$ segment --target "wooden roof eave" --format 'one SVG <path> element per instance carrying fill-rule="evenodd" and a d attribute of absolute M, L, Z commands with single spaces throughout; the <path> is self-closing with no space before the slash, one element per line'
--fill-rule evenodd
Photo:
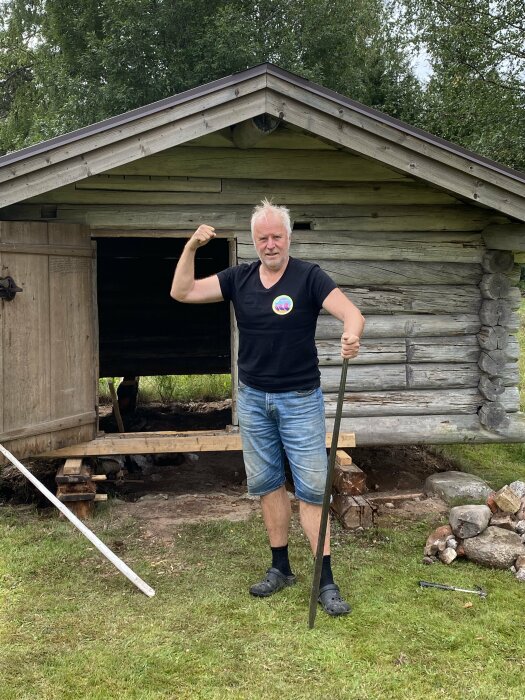
<path fill-rule="evenodd" d="M 72 142 L 59 143 L 54 149 L 30 155 L 25 159 L 6 164 L 0 171 L 0 207 L 4 207 L 48 191 L 156 153 L 263 113 L 265 108 L 266 75 L 257 75 L 244 81 L 226 86 L 183 103 L 123 124 L 118 123 L 113 127 Z"/>
<path fill-rule="evenodd" d="M 352 152 L 377 161 L 475 204 L 484 206 L 521 221 L 525 221 L 525 175 L 367 107 L 270 64 L 263 64 L 253 68 L 65 135 L 0 158 L 0 208 L 15 203 L 158 152 L 263 113 L 268 113 Z"/>
<path fill-rule="evenodd" d="M 525 222 L 525 173 L 523 182 L 480 161 L 475 162 L 464 156 L 398 129 L 390 124 L 381 122 L 368 115 L 356 112 L 350 107 L 301 86 L 294 85 L 270 74 L 268 81 L 266 112 L 298 127 L 313 132 L 321 137 L 359 154 L 390 166 L 396 170 L 462 197 L 470 202 L 488 207 L 508 216 Z"/>

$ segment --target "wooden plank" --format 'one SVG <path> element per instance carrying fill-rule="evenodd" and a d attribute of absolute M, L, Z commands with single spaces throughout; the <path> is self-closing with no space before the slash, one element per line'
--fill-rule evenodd
<path fill-rule="evenodd" d="M 217 432 L 211 435 L 201 431 L 181 433 L 131 433 L 118 435 L 106 436 L 84 443 L 46 452 L 42 457 L 63 457 L 108 455 L 123 454 L 146 454 L 182 452 L 219 451 L 242 450 L 240 434 L 234 433 Z M 349 432 L 342 432 L 339 436 L 338 445 L 342 447 L 355 447 L 354 435 Z M 326 440 L 326 446 L 330 447 L 332 437 L 331 433 L 327 433 Z"/>
<path fill-rule="evenodd" d="M 479 233 L 461 232 L 412 232 L 398 231 L 386 232 L 378 230 L 372 235 L 368 232 L 354 231 L 305 231 L 299 230 L 292 233 L 292 251 L 294 256 L 302 259 L 316 261 L 321 257 L 325 260 L 385 260 L 469 263 L 481 263 L 485 250 Z M 241 258 L 253 258 L 253 245 L 251 241 L 239 240 L 239 254 Z M 376 228 L 381 229 L 382 222 L 378 220 Z"/>
<path fill-rule="evenodd" d="M 454 338 L 477 333 L 481 327 L 481 322 L 479 316 L 475 314 L 451 314 L 437 315 L 398 314 L 394 315 L 367 315 L 363 339 L 392 339 L 398 337 L 412 338 L 434 336 L 450 337 Z M 333 339 L 341 336 L 341 322 L 329 314 L 323 313 L 318 318 L 316 334 L 316 340 Z"/>
<path fill-rule="evenodd" d="M 192 193 L 220 193 L 222 188 L 221 179 L 201 177 L 197 178 L 184 177 L 162 176 L 153 175 L 149 176 L 96 175 L 85 179 L 73 185 L 63 189 L 73 193 L 79 190 L 130 192 L 136 193 L 140 192 L 151 193 L 171 192 Z"/>
<path fill-rule="evenodd" d="M 104 172 L 143 157 L 145 153 L 155 153 L 215 129 L 219 129 L 231 123 L 232 118 L 240 121 L 263 111 L 263 96 L 255 94 L 237 98 L 234 104 L 217 106 L 179 120 L 175 123 L 162 126 L 108 145 L 70 158 L 67 162 L 67 167 L 61 162 L 16 177 L 12 175 L 13 170 L 19 173 L 20 163 L 15 165 L 9 172 L 9 179 L 0 186 L 0 207 L 8 205 L 87 177 Z"/>
<path fill-rule="evenodd" d="M 3 444 L 14 454 L 21 459 L 26 456 L 32 456 L 44 453 L 44 452 L 71 444 L 77 444 L 92 439 L 93 433 L 93 422 L 76 427 L 68 428 L 51 432 L 46 432 L 35 434 L 31 432 L 26 436 L 10 440 L 7 445 L 5 440 Z"/>
<path fill-rule="evenodd" d="M 57 255 L 75 257 L 91 257 L 91 252 L 84 247 L 80 248 L 72 245 L 54 246 L 31 244 L 10 244 L 0 242 L 0 252 L 5 251 L 5 252 L 26 254 L 35 255 Z"/>
<path fill-rule="evenodd" d="M 2 256 L 3 274 L 12 276 L 22 290 L 11 303 L 3 303 L 4 393 L 4 433 L 23 429 L 29 424 L 45 423 L 55 417 L 50 414 L 50 388 L 49 365 L 50 360 L 49 291 L 48 259 L 40 255 L 10 253 L 3 251 Z M 7 224 L 1 223 L 1 239 L 3 243 L 16 245 L 29 243 L 44 244 L 48 243 L 47 224 L 31 223 Z"/>
<path fill-rule="evenodd" d="M 508 427 L 497 433 L 486 430 L 481 426 L 477 415 L 458 415 L 451 413 L 442 415 L 404 416 L 378 416 L 372 420 L 368 417 L 360 417 L 342 418 L 341 429 L 354 431 L 356 435 L 356 443 L 361 447 L 368 446 L 413 444 L 496 443 L 525 443 L 525 415 L 521 413 L 509 414 L 510 422 Z M 334 418 L 327 418 L 327 429 L 331 429 Z"/>
<path fill-rule="evenodd" d="M 359 468 L 354 466 L 352 458 L 348 453 L 343 450 L 337 450 L 336 453 L 336 462 L 335 462 L 338 467 L 349 467 L 352 465 L 360 472 Z"/>
<path fill-rule="evenodd" d="M 67 459 L 62 469 L 64 475 L 70 476 L 74 475 L 76 476 L 81 474 L 82 470 L 83 458 L 71 458 Z"/>
<path fill-rule="evenodd" d="M 278 149 L 264 149 L 242 150 L 227 148 L 215 148 L 211 154 L 209 148 L 193 148 L 187 147 L 174 150 L 166 150 L 161 154 L 149 156 L 132 162 L 124 163 L 119 167 L 108 170 L 106 174 L 132 175 L 159 175 L 242 179 L 243 178 L 256 179 L 352 181 L 397 181 L 405 177 L 377 163 L 340 151 L 328 151 L 294 150 L 292 158 L 289 152 Z"/>
<path fill-rule="evenodd" d="M 92 409 L 84 413 L 38 423 L 31 423 L 28 416 L 27 421 L 28 425 L 8 431 L 4 430 L 0 435 L 0 443 L 9 442 L 37 435 L 50 434 L 61 432 L 71 428 L 92 427 L 96 420 L 96 411 Z"/>
<path fill-rule="evenodd" d="M 84 258 L 53 255 L 49 257 L 49 291 L 51 343 L 50 373 L 51 379 L 51 410 L 53 417 L 72 415 L 92 410 L 97 403 L 97 395 L 93 390 L 93 355 L 95 351 L 92 302 L 93 298 L 92 286 L 96 283 L 92 278 L 92 247 L 89 228 L 73 225 L 59 225 L 50 223 L 48 228 L 50 245 L 60 245 L 67 241 L 74 242 L 78 247 L 82 246 L 89 257 Z"/>
<path fill-rule="evenodd" d="M 380 161 L 398 170 L 420 178 L 471 200 L 517 218 L 523 218 L 524 186 L 522 182 L 453 153 L 449 150 L 402 131 L 389 124 L 349 108 L 318 94 L 314 94 L 274 76 L 268 76 L 267 106 L 265 111 L 274 116 L 281 115 L 287 122 L 311 131 L 363 155 Z"/>

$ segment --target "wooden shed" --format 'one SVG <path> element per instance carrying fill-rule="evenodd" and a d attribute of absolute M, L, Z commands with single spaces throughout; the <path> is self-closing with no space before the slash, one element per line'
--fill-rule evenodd
<path fill-rule="evenodd" d="M 172 301 L 168 294 L 174 266 L 187 236 L 202 222 L 215 226 L 219 237 L 199 253 L 197 275 L 211 274 L 230 264 L 254 259 L 248 224 L 252 207 L 264 196 L 289 206 L 293 215 L 292 255 L 319 263 L 361 309 L 367 320 L 362 351 L 349 370 L 342 431 L 355 432 L 358 445 L 472 442 L 524 442 L 525 420 L 519 409 L 517 341 L 520 263 L 525 247 L 525 175 L 488 160 L 274 66 L 264 64 L 0 158 L 0 261 L 4 299 L 1 308 L 1 369 L 0 440 L 22 457 L 93 439 L 97 432 L 98 376 L 232 372 L 235 409 L 235 321 L 228 304 L 189 306 Z M 318 323 L 318 347 L 329 429 L 333 417 L 340 372 L 339 344 L 340 324 L 323 314 Z"/>

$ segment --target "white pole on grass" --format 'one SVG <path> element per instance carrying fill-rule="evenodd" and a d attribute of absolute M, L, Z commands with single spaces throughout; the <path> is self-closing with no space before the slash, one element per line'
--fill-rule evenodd
<path fill-rule="evenodd" d="M 155 591 L 136 574 L 120 559 L 78 518 L 57 498 L 17 459 L 0 443 L 0 451 L 32 484 L 56 506 L 65 517 L 69 519 L 82 534 L 124 575 L 147 596 L 152 597 L 155 595 Z"/>

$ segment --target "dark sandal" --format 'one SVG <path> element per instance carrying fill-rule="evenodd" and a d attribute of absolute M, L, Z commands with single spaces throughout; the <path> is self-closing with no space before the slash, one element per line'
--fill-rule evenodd
<path fill-rule="evenodd" d="M 334 616 L 344 615 L 350 613 L 351 609 L 350 605 L 341 597 L 339 587 L 335 584 L 328 584 L 321 588 L 319 592 L 318 602 L 320 603 L 327 614 Z"/>
<path fill-rule="evenodd" d="M 264 580 L 253 585 L 249 590 L 250 594 L 257 597 L 268 597 L 285 587 L 290 586 L 296 583 L 296 578 L 293 574 L 288 576 L 284 574 L 276 568 L 270 568 L 267 572 Z"/>

